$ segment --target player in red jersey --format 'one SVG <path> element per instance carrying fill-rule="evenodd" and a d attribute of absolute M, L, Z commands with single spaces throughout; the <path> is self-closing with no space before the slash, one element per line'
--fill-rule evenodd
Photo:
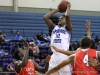
<path fill-rule="evenodd" d="M 24 40 L 22 40 L 25 44 L 26 48 L 24 49 L 21 48 L 17 49 L 14 53 L 14 57 L 18 60 L 14 63 L 15 67 L 15 75 L 36 75 L 35 72 L 37 71 L 45 73 L 48 69 L 49 64 L 50 56 L 47 56 L 46 61 L 46 66 L 44 67 L 39 66 L 35 61 L 31 59 L 29 61 L 29 47 L 28 43 Z"/>
<path fill-rule="evenodd" d="M 45 75 L 49 75 L 59 70 L 63 67 L 74 61 L 74 64 L 72 74 L 75 75 L 98 75 L 98 68 L 95 68 L 93 67 L 90 65 L 88 63 L 89 60 L 87 59 L 91 58 L 95 59 L 100 58 L 100 52 L 95 51 L 97 50 L 91 49 L 90 50 L 91 44 L 91 40 L 87 37 L 83 37 L 81 40 L 80 45 L 81 43 L 81 50 L 80 50 L 74 54 L 70 55 L 68 59 L 66 60 L 65 60 L 55 67 L 48 71 Z M 98 65 L 94 66 L 96 67 Z"/>

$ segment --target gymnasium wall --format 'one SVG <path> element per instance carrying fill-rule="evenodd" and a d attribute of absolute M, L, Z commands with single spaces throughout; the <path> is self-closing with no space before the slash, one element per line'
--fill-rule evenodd
<path fill-rule="evenodd" d="M 25 7 L 38 8 L 51 8 L 55 9 L 61 0 L 18 0 L 18 6 L 21 7 Z M 100 11 L 100 6 L 99 8 L 100 0 L 67 0 L 70 1 L 72 6 L 71 9 L 74 10 L 79 10 L 92 11 Z M 0 0 L 0 6 L 12 6 L 13 5 L 13 1 L 12 3 L 13 0 Z"/>
<path fill-rule="evenodd" d="M 35 12 L 42 13 L 46 13 L 50 11 L 49 8 L 51 8 L 55 9 L 61 0 L 18 0 L 18 6 L 19 12 Z M 98 15 L 96 16 L 100 15 L 100 8 L 99 3 L 100 5 L 100 0 L 67 0 L 70 1 L 71 5 L 71 13 L 73 14 L 88 15 Z M 0 0 L 0 11 L 13 11 L 13 0 Z"/>
<path fill-rule="evenodd" d="M 100 11 L 100 6 L 99 8 L 100 2 L 100 0 L 67 0 L 71 2 L 72 6 L 72 10 L 78 10 L 91 11 Z"/>
<path fill-rule="evenodd" d="M 13 6 L 13 0 L 0 0 L 0 6 Z"/>
<path fill-rule="evenodd" d="M 51 8 L 55 9 L 61 0 L 18 0 L 18 6 L 21 7 L 29 7 L 42 8 Z M 100 0 L 67 0 L 70 1 L 72 6 L 71 9 L 74 10 L 79 10 L 92 11 L 100 11 L 100 6 L 99 8 L 100 2 Z"/>

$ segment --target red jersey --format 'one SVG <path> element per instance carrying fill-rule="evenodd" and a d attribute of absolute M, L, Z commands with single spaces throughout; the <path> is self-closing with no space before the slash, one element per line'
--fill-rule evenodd
<path fill-rule="evenodd" d="M 89 65 L 88 63 L 88 59 L 91 58 L 97 59 L 97 54 L 96 50 L 90 49 L 86 50 L 81 50 L 76 53 L 73 67 L 73 75 L 98 75 L 98 68 L 95 68 Z"/>
<path fill-rule="evenodd" d="M 31 75 L 35 75 L 35 69 L 34 64 L 30 61 L 28 61 L 27 66 L 23 67 L 20 72 L 19 74 L 16 72 L 15 71 L 15 75 Z"/>

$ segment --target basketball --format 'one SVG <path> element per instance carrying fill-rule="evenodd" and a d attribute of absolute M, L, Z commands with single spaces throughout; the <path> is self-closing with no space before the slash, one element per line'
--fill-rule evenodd
<path fill-rule="evenodd" d="M 58 5 L 58 8 L 61 13 L 66 12 L 68 2 L 67 1 L 63 1 L 59 3 L 61 4 Z"/>

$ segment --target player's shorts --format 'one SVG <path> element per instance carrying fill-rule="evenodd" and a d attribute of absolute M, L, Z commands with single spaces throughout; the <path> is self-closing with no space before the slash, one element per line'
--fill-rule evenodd
<path fill-rule="evenodd" d="M 49 63 L 49 70 L 53 68 L 59 64 L 64 60 L 68 58 L 68 56 L 63 54 L 58 55 L 54 54 L 51 56 L 51 59 Z M 71 65 L 70 64 L 64 67 L 58 71 L 50 75 L 72 75 L 71 70 Z"/>

